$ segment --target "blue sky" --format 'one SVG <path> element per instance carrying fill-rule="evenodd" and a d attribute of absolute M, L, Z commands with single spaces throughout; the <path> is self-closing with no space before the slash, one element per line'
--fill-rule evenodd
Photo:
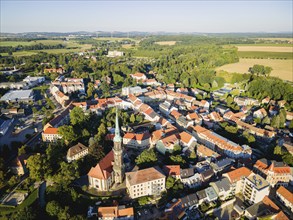
<path fill-rule="evenodd" d="M 84 31 L 154 31 L 187 32 L 207 32 L 211 33 L 228 32 L 270 32 L 293 31 L 292 16 L 292 1 L 235 1 L 134 1 L 51 1 L 38 0 L 36 1 L 27 1 L 1 0 L 1 32 L 11 32 L 16 33 L 20 32 L 43 31 L 50 32 L 54 31 L 59 32 Z"/>

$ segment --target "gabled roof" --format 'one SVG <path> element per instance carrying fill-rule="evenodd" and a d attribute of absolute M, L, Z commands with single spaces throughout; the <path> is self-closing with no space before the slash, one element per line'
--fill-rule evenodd
<path fill-rule="evenodd" d="M 293 193 L 289 191 L 289 190 L 282 186 L 280 186 L 276 192 L 277 193 L 279 194 L 287 200 L 292 204 L 293 204 Z"/>
<path fill-rule="evenodd" d="M 275 216 L 274 220 L 289 220 L 289 218 L 285 215 L 283 211 L 281 211 Z"/>
<path fill-rule="evenodd" d="M 56 128 L 48 127 L 47 129 L 43 131 L 43 134 L 58 134 L 58 128 Z"/>
<path fill-rule="evenodd" d="M 113 171 L 114 154 L 112 150 L 94 167 L 92 167 L 88 174 L 88 176 L 99 179 L 108 179 Z"/>
<path fill-rule="evenodd" d="M 67 157 L 72 157 L 77 154 L 86 150 L 88 150 L 88 148 L 84 145 L 80 143 L 77 144 L 69 148 L 67 152 Z"/>
<path fill-rule="evenodd" d="M 251 174 L 251 170 L 245 167 L 241 167 L 241 168 L 236 169 L 225 174 L 228 176 L 228 177 L 231 183 L 234 183 L 238 181 L 243 177 L 246 177 L 250 175 Z"/>
<path fill-rule="evenodd" d="M 122 208 L 117 206 L 114 206 L 110 207 L 99 207 L 98 210 L 98 215 L 99 217 L 108 218 L 113 218 L 128 217 L 134 216 L 134 211 L 132 207 L 128 208 Z"/>
<path fill-rule="evenodd" d="M 165 178 L 165 176 L 161 170 L 157 167 L 156 168 L 152 167 L 150 168 L 149 168 L 132 172 L 130 172 L 126 173 L 126 179 L 129 183 L 131 185 L 135 185 L 146 182 L 163 178 Z"/>
<path fill-rule="evenodd" d="M 180 138 L 182 142 L 187 144 L 188 142 L 189 144 L 190 140 L 194 137 L 188 133 L 184 131 L 179 134 L 180 136 Z"/>
<path fill-rule="evenodd" d="M 176 176 L 180 176 L 180 165 L 165 165 L 163 168 L 164 173 L 168 176 L 172 175 Z"/>

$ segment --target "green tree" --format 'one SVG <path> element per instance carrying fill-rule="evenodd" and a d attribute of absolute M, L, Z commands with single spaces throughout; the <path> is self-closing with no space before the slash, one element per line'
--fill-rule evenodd
<path fill-rule="evenodd" d="M 140 197 L 138 200 L 139 205 L 142 206 L 146 205 L 150 203 L 150 200 L 148 196 L 143 196 L 145 197 Z"/>
<path fill-rule="evenodd" d="M 88 85 L 87 94 L 88 98 L 92 97 L 95 90 L 94 85 L 93 83 L 88 83 Z"/>
<path fill-rule="evenodd" d="M 152 167 L 154 163 L 157 162 L 157 156 L 154 150 L 152 149 L 149 150 L 147 149 L 145 150 L 135 159 L 135 163 L 139 166 L 145 166 L 152 165 Z"/>
<path fill-rule="evenodd" d="M 37 154 L 29 157 L 27 161 L 27 167 L 29 170 L 30 177 L 35 180 L 39 181 L 44 179 L 50 175 L 52 171 L 50 166 L 49 165 L 49 164 L 45 157 L 39 154 Z"/>
<path fill-rule="evenodd" d="M 61 186 L 66 189 L 71 182 L 75 179 L 79 177 L 78 168 L 77 162 L 76 161 L 72 163 L 61 162 L 59 172 L 53 176 L 53 180 Z"/>
<path fill-rule="evenodd" d="M 293 120 L 291 120 L 289 125 L 289 129 L 293 129 Z"/>
<path fill-rule="evenodd" d="M 90 154 L 98 161 L 100 161 L 105 155 L 104 149 L 103 148 L 94 138 L 90 138 L 89 143 L 89 154 Z"/>
<path fill-rule="evenodd" d="M 268 126 L 271 122 L 269 117 L 267 116 L 262 119 L 262 124 L 267 124 Z"/>
<path fill-rule="evenodd" d="M 136 119 L 135 120 L 135 115 L 133 114 L 131 114 L 130 118 L 130 122 L 133 123 L 134 123 Z"/>
<path fill-rule="evenodd" d="M 69 125 L 63 125 L 58 128 L 58 135 L 59 133 L 62 137 L 68 144 L 77 140 L 78 136 L 75 132 L 72 126 L 71 125 L 67 126 Z"/>
<path fill-rule="evenodd" d="M 27 146 L 25 145 L 21 146 L 23 147 L 18 148 L 18 156 L 23 155 L 21 154 L 26 154 L 26 150 Z"/>
<path fill-rule="evenodd" d="M 173 163 L 176 164 L 180 165 L 181 164 L 185 164 L 186 162 L 182 157 L 181 155 L 171 155 L 170 158 Z"/>
<path fill-rule="evenodd" d="M 175 178 L 171 177 L 173 176 L 168 176 L 167 180 L 166 181 L 166 189 L 170 189 L 174 186 L 175 182 Z"/>
<path fill-rule="evenodd" d="M 274 154 L 277 155 L 282 155 L 282 150 L 281 146 L 279 146 L 277 145 L 274 149 Z"/>
<path fill-rule="evenodd" d="M 70 115 L 70 121 L 72 125 L 80 125 L 84 124 L 87 118 L 86 117 L 86 116 L 83 111 L 82 108 L 78 107 L 75 107 L 71 110 Z"/>
<path fill-rule="evenodd" d="M 55 217 L 59 214 L 62 209 L 62 208 L 58 202 L 54 200 L 49 202 L 48 202 L 46 206 L 46 211 L 50 216 Z"/>
<path fill-rule="evenodd" d="M 275 128 L 279 128 L 280 124 L 280 116 L 278 115 L 275 116 L 274 115 L 271 121 L 271 126 Z"/>
<path fill-rule="evenodd" d="M 179 144 L 175 144 L 173 150 L 174 153 L 176 154 L 180 154 L 182 150 L 182 148 Z"/>

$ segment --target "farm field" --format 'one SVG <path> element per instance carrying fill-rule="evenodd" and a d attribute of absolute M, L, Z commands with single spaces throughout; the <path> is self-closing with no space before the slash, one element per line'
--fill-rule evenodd
<path fill-rule="evenodd" d="M 0 46 L 10 46 L 15 47 L 19 45 L 28 46 L 36 44 L 41 44 L 39 43 L 46 45 L 53 45 L 62 44 L 65 42 L 62 40 L 43 40 L 27 41 L 1 41 L 0 39 Z"/>
<path fill-rule="evenodd" d="M 157 41 L 159 42 L 155 42 L 155 44 L 162 45 L 166 45 L 171 46 L 176 44 L 176 41 Z"/>
<path fill-rule="evenodd" d="M 285 52 L 289 53 L 291 52 L 292 54 L 293 50 L 293 46 L 291 44 L 291 47 L 287 47 L 273 46 L 265 46 L 267 47 L 259 46 L 237 46 L 239 52 L 240 51 L 251 51 L 268 52 Z"/>
<path fill-rule="evenodd" d="M 266 59 L 243 59 L 241 58 L 238 63 L 228 64 L 225 65 L 217 68 L 216 70 L 219 71 L 221 70 L 233 73 L 248 73 L 249 66 L 250 67 L 251 67 L 255 64 L 261 64 L 259 65 L 269 66 L 273 68 L 272 72 L 271 72 L 270 76 L 278 77 L 281 79 L 286 80 L 293 81 L 293 60 L 286 60 Z"/>
<path fill-rule="evenodd" d="M 271 52 L 253 51 L 238 51 L 238 56 L 241 58 L 248 58 L 265 59 L 293 59 L 293 53 L 287 52 Z"/>

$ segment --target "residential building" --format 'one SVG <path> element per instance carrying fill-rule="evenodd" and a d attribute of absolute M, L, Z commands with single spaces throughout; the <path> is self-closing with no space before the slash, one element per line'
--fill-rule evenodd
<path fill-rule="evenodd" d="M 56 86 L 66 94 L 70 94 L 74 92 L 78 92 L 85 93 L 85 89 L 84 80 L 81 78 L 65 78 L 64 80 L 60 81 L 55 81 L 51 83 Z"/>
<path fill-rule="evenodd" d="M 113 57 L 111 58 L 116 57 L 124 56 L 124 52 L 120 51 L 119 51 L 113 50 L 115 51 L 108 51 L 108 53 L 107 57 Z"/>
<path fill-rule="evenodd" d="M 48 68 L 44 69 L 44 72 L 47 73 L 47 72 L 50 73 L 57 73 L 61 74 L 65 73 L 65 70 L 61 67 L 57 68 Z"/>
<path fill-rule="evenodd" d="M 175 145 L 179 145 L 179 140 L 180 142 L 179 135 L 177 134 L 174 134 L 164 137 L 157 142 L 156 144 L 156 148 L 160 153 L 165 154 L 167 152 L 172 153 Z"/>
<path fill-rule="evenodd" d="M 66 158 L 68 162 L 70 162 L 76 160 L 77 160 L 86 156 L 87 154 L 88 156 L 89 151 L 88 147 L 87 147 L 84 145 L 80 143 L 77 144 L 69 148 L 67 152 L 67 156 Z"/>
<path fill-rule="evenodd" d="M 282 186 L 280 186 L 276 192 L 277 198 L 287 207 L 288 207 L 289 211 L 290 209 L 293 214 L 293 193 L 284 187 Z"/>
<path fill-rule="evenodd" d="M 196 126 L 192 127 L 192 134 L 197 140 L 199 142 L 211 149 L 215 151 L 215 150 L 221 154 L 223 153 L 224 154 L 229 157 L 234 158 L 250 158 L 252 153 L 252 151 L 250 147 L 239 146 L 239 145 L 227 139 L 216 133 L 206 129 L 200 126 L 196 125 Z"/>
<path fill-rule="evenodd" d="M 245 177 L 243 190 L 242 191 L 243 195 L 245 200 L 252 204 L 262 201 L 265 196 L 269 195 L 269 183 L 263 178 L 257 174 L 252 173 L 247 177 Z"/>
<path fill-rule="evenodd" d="M 138 149 L 143 149 L 149 147 L 150 143 L 150 136 L 149 132 L 145 132 L 147 133 L 138 134 L 134 133 L 126 133 L 123 137 L 123 144 L 128 147 Z"/>
<path fill-rule="evenodd" d="M 218 196 L 214 188 L 213 187 L 209 187 L 205 189 L 205 192 L 207 196 L 207 202 L 212 202 L 217 200 L 218 198 Z"/>
<path fill-rule="evenodd" d="M 232 166 L 234 162 L 234 160 L 229 158 L 226 158 L 219 160 L 215 162 L 213 162 L 210 164 L 216 174 L 217 173 L 223 172 L 229 170 Z"/>
<path fill-rule="evenodd" d="M 230 182 L 231 190 L 232 194 L 237 194 L 241 192 L 244 186 L 244 181 L 246 176 L 247 177 L 252 173 L 251 170 L 245 167 L 241 167 L 237 169 L 235 169 L 233 170 L 224 174 L 223 173 L 223 177 L 227 177 L 227 178 Z"/>
<path fill-rule="evenodd" d="M 198 204 L 198 199 L 196 193 L 192 193 L 192 194 L 187 195 L 184 197 L 180 198 L 182 204 L 185 209 L 190 208 L 196 206 L 197 208 Z"/>
<path fill-rule="evenodd" d="M 202 203 L 207 201 L 207 195 L 205 189 L 198 191 L 196 193 L 198 199 L 198 203 L 199 205 L 202 204 Z"/>
<path fill-rule="evenodd" d="M 50 86 L 50 91 L 51 93 L 54 97 L 57 102 L 64 107 L 68 104 L 69 104 L 69 96 L 66 95 L 58 89 L 59 88 L 53 85 Z"/>
<path fill-rule="evenodd" d="M 267 116 L 267 113 L 265 109 L 264 108 L 260 108 L 262 109 L 259 109 L 253 113 L 253 117 L 257 118 L 262 119 Z"/>
<path fill-rule="evenodd" d="M 189 113 L 186 115 L 186 119 L 193 121 L 195 121 L 193 122 L 197 125 L 201 125 L 202 123 L 202 118 L 195 112 L 193 113 Z"/>
<path fill-rule="evenodd" d="M 159 196 L 165 189 L 165 176 L 159 168 L 158 168 L 153 167 L 145 169 L 126 173 L 126 185 L 129 195 L 132 199 L 144 196 Z"/>
<path fill-rule="evenodd" d="M 182 183 L 186 186 L 190 188 L 192 188 L 200 186 L 202 183 L 202 181 L 201 174 L 195 172 L 194 169 L 195 168 L 188 168 L 186 169 L 181 169 L 180 172 L 180 178 Z"/>
<path fill-rule="evenodd" d="M 10 102 L 27 102 L 34 101 L 35 98 L 33 90 L 11 90 L 6 93 L 0 98 L 0 101 L 4 101 L 9 103 Z"/>
<path fill-rule="evenodd" d="M 236 96 L 235 98 L 234 96 L 234 101 L 237 105 L 241 106 L 254 105 L 259 105 L 258 101 L 256 99 L 245 97 Z"/>
<path fill-rule="evenodd" d="M 12 123 L 13 123 L 14 119 L 13 117 L 11 118 L 8 117 L 4 115 L 1 115 L 0 118 L 0 135 L 5 135 Z"/>
<path fill-rule="evenodd" d="M 180 138 L 180 144 L 184 147 L 190 148 L 194 148 L 196 144 L 196 140 L 193 136 L 188 133 L 184 131 L 179 134 Z"/>
<path fill-rule="evenodd" d="M 139 86 L 134 86 L 136 87 L 124 87 L 122 88 L 122 92 L 121 94 L 125 96 L 128 96 L 130 94 L 138 95 L 141 94 L 148 92 L 148 90 L 147 89 L 143 89 Z"/>
<path fill-rule="evenodd" d="M 217 158 L 221 156 L 216 152 L 203 145 L 198 145 L 197 148 L 197 155 L 201 158 L 205 159 L 210 158 Z"/>
<path fill-rule="evenodd" d="M 0 88 L 5 89 L 18 89 L 16 90 L 24 89 L 28 89 L 30 87 L 27 82 L 22 81 L 20 82 L 1 82 L 0 84 Z"/>
<path fill-rule="evenodd" d="M 126 208 L 125 206 L 119 206 L 103 207 L 99 206 L 101 207 L 98 207 L 98 220 L 134 220 L 134 211 L 133 207 Z"/>
<path fill-rule="evenodd" d="M 267 180 L 266 181 L 273 187 L 278 186 L 288 186 L 289 182 L 293 180 L 290 167 L 286 164 L 282 162 L 270 161 L 266 159 L 262 159 L 258 160 L 255 164 L 253 168 L 254 172 L 257 173 Z"/>
<path fill-rule="evenodd" d="M 27 76 L 24 80 L 23 78 L 23 82 L 25 82 L 31 87 L 33 87 L 44 82 L 45 81 L 45 77 L 35 77 Z"/>
<path fill-rule="evenodd" d="M 58 128 L 51 127 L 47 127 L 49 128 L 44 129 L 42 133 L 42 140 L 45 142 L 56 142 L 61 139 L 62 139 L 62 137 L 59 133 L 58 135 Z"/>
<path fill-rule="evenodd" d="M 180 165 L 166 165 L 163 167 L 163 171 L 166 176 L 171 176 L 175 178 L 176 179 L 180 179 L 181 177 L 181 172 Z"/>
<path fill-rule="evenodd" d="M 266 217 L 271 216 L 279 212 L 280 210 L 280 208 L 267 196 L 265 196 L 262 200 L 252 205 L 245 210 L 244 215 L 244 216 L 250 220 L 259 219 L 259 217 Z M 273 219 L 275 218 L 271 218 L 269 219 Z M 283 219 L 285 220 L 285 218 Z"/>
<path fill-rule="evenodd" d="M 216 192 L 219 198 L 219 199 L 224 200 L 232 196 L 232 191 L 230 186 L 230 182 L 228 178 L 223 178 L 219 180 L 214 182 L 211 182 L 210 185 Z"/>
<path fill-rule="evenodd" d="M 147 79 L 146 75 L 142 73 L 137 72 L 134 74 L 130 74 L 131 77 L 137 81 L 143 81 Z"/>

